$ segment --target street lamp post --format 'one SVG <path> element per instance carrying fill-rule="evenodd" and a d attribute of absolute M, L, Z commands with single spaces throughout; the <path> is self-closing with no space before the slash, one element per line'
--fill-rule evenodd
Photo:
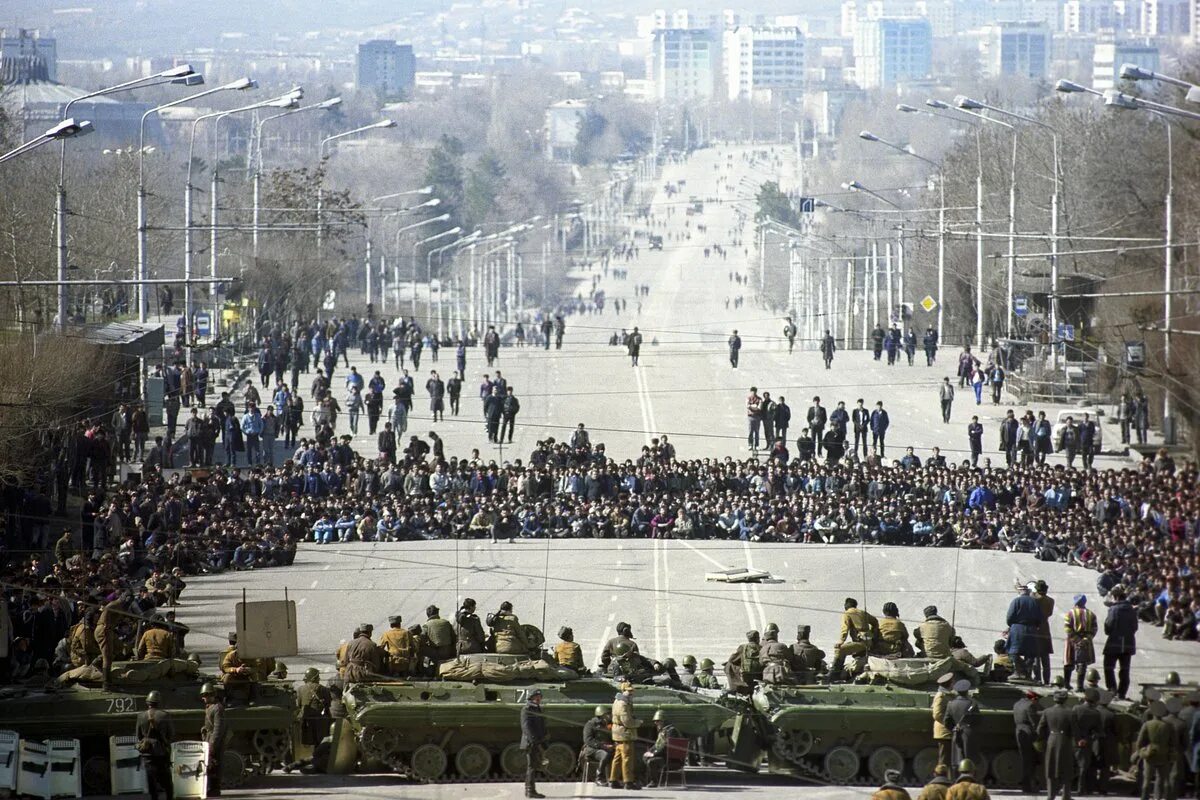
<path fill-rule="evenodd" d="M 146 195 L 144 175 L 144 163 L 145 147 L 144 138 L 146 121 L 151 114 L 224 91 L 241 91 L 256 88 L 257 84 L 249 78 L 241 78 L 233 82 L 199 92 L 149 109 L 141 117 L 139 128 L 137 212 L 137 283 L 138 321 L 144 324 L 147 320 L 148 307 L 146 286 L 147 270 L 147 222 Z"/>
<path fill-rule="evenodd" d="M 413 249 L 412 268 L 413 268 L 411 285 L 413 294 L 412 303 L 412 314 L 415 318 L 416 310 L 416 303 L 417 283 L 416 276 L 417 250 L 423 245 L 450 236 L 458 234 L 462 230 L 460 226 L 456 226 L 449 229 L 425 238 L 414 243 Z M 431 271 L 431 263 L 428 258 L 433 252 L 431 250 L 427 256 L 427 271 Z M 448 220 L 449 215 L 447 214 L 442 216 Z"/>
<path fill-rule="evenodd" d="M 408 231 L 436 222 L 448 221 L 452 216 L 447 213 L 438 216 L 429 218 L 409 225 L 398 228 L 395 234 L 395 248 L 397 252 L 397 263 L 399 260 L 399 241 L 402 234 Z M 413 295 L 411 306 L 413 316 L 415 316 L 416 308 L 416 270 L 417 250 L 427 239 L 414 243 L 410 260 L 412 279 L 411 283 Z M 395 284 L 399 287 L 398 265 L 395 275 Z M 399 296 L 397 296 L 397 312 L 400 307 Z"/>
<path fill-rule="evenodd" d="M 430 305 L 432 303 L 432 261 L 434 254 L 438 254 L 439 268 L 441 264 L 441 253 L 452 248 L 460 247 L 477 239 L 481 233 L 478 229 L 471 233 L 441 247 L 431 249 L 427 254 L 427 282 Z M 438 337 L 440 342 L 443 335 L 444 280 L 439 276 L 438 299 L 436 317 Z M 457 228 L 447 232 L 458 232 Z"/>
<path fill-rule="evenodd" d="M 319 145 L 319 158 L 322 163 L 325 158 L 326 146 L 337 140 L 376 129 L 392 128 L 397 125 L 392 119 L 384 119 L 371 124 L 328 136 L 322 139 Z M 317 241 L 318 253 L 322 253 L 323 247 L 322 213 L 323 207 L 323 174 L 318 181 L 316 209 L 317 225 Z"/>

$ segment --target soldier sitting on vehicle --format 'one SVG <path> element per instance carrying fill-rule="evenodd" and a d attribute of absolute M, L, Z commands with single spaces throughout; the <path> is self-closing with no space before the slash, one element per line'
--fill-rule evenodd
<path fill-rule="evenodd" d="M 560 643 L 555 646 L 554 655 L 555 659 L 560 666 L 566 667 L 581 673 L 587 671 L 580 646 L 575 642 L 572 628 L 564 626 L 559 631 Z"/>
<path fill-rule="evenodd" d="M 721 688 L 719 681 L 715 673 L 715 664 L 710 658 L 705 658 L 700 662 L 699 671 L 696 676 L 696 684 L 697 688 L 717 690 Z"/>
<path fill-rule="evenodd" d="M 755 684 L 763 679 L 760 639 L 758 631 L 751 630 L 747 632 L 746 637 L 747 641 L 736 649 L 726 662 L 726 677 L 732 690 L 749 694 L 753 689 Z"/>
<path fill-rule="evenodd" d="M 649 659 L 632 649 L 632 643 L 620 642 L 613 649 L 608 673 L 610 677 L 622 679 L 630 683 L 643 683 L 648 681 L 654 676 L 653 663 Z"/>
<path fill-rule="evenodd" d="M 763 667 L 763 682 L 770 684 L 784 684 L 793 682 L 794 678 L 792 667 L 793 652 L 790 647 L 778 641 L 778 627 L 772 622 L 766 629 L 764 635 L 765 640 L 761 650 L 761 656 Z"/>
<path fill-rule="evenodd" d="M 792 668 L 796 682 L 803 684 L 815 683 L 820 675 L 826 671 L 825 652 L 810 642 L 811 626 L 800 624 L 797 628 L 797 642 L 791 647 L 793 655 Z"/>
<path fill-rule="evenodd" d="M 388 617 L 390 627 L 381 637 L 379 644 L 386 654 L 386 661 L 385 665 L 389 674 L 399 677 L 409 676 L 416 667 L 416 646 L 412 636 L 403 626 L 401 615 L 393 615 Z"/>

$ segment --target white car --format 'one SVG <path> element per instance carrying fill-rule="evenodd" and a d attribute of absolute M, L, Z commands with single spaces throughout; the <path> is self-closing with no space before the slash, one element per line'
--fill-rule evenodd
<path fill-rule="evenodd" d="M 1106 416 L 1102 409 L 1091 407 L 1062 410 L 1058 412 L 1052 428 L 1052 442 L 1056 447 L 1062 430 L 1065 426 L 1068 417 L 1072 418 L 1077 427 L 1081 424 L 1085 413 L 1090 414 L 1091 420 L 1096 422 L 1095 452 L 1103 452 L 1103 422 Z"/>

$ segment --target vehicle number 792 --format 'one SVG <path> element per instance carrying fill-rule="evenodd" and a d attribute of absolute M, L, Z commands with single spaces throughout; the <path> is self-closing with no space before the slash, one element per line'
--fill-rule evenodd
<path fill-rule="evenodd" d="M 132 697 L 115 697 L 108 700 L 108 713 L 113 714 L 129 713 L 136 710 L 136 700 Z"/>

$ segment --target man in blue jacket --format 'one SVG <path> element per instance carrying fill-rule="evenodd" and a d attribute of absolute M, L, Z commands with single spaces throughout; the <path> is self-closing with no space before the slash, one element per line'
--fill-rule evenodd
<path fill-rule="evenodd" d="M 1118 585 L 1112 589 L 1109 596 L 1112 600 L 1104 625 L 1104 630 L 1107 637 L 1103 651 L 1103 660 L 1106 688 L 1110 691 L 1115 691 L 1119 698 L 1125 699 L 1130 685 L 1130 664 L 1132 656 L 1136 653 L 1136 634 L 1139 624 L 1136 611 L 1126 598 L 1125 587 Z M 1119 665 L 1119 680 L 1114 672 Z"/>
<path fill-rule="evenodd" d="M 881 458 L 885 455 L 885 438 L 887 430 L 890 424 L 890 420 L 887 411 L 884 409 L 882 401 L 877 401 L 876 408 L 871 414 L 870 421 L 870 428 L 872 435 L 872 447 Z"/>
<path fill-rule="evenodd" d="M 1010 603 L 1005 621 L 1009 628 L 1007 643 L 1007 653 L 1013 657 L 1017 677 L 1026 679 L 1030 677 L 1031 659 L 1036 659 L 1039 655 L 1038 631 L 1044 617 L 1041 607 L 1032 596 L 1029 586 L 1020 586 L 1018 595 Z"/>

